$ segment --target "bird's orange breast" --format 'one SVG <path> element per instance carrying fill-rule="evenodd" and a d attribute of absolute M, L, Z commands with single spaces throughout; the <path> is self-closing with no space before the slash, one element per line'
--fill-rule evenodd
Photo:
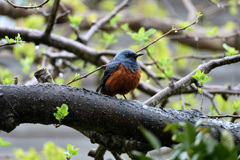
<path fill-rule="evenodd" d="M 122 94 L 120 95 L 126 94 L 134 89 L 138 86 L 141 76 L 141 70 L 139 66 L 139 69 L 135 71 L 131 71 L 130 69 L 125 67 L 121 64 L 113 71 L 113 72 L 108 79 L 105 84 L 109 89 L 109 91 L 107 91 L 103 89 L 102 88 L 101 93 L 112 96 L 114 96 L 117 94 Z"/>

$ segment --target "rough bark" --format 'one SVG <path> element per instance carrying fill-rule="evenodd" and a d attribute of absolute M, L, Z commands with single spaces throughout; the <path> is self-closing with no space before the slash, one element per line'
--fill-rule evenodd
<path fill-rule="evenodd" d="M 16 85 L 0 85 L 0 130 L 10 132 L 23 123 L 38 123 L 47 125 L 52 124 L 57 124 L 58 122 L 52 114 L 56 111 L 56 107 L 66 103 L 69 108 L 69 114 L 62 122 L 62 124 L 75 129 L 83 133 L 90 138 L 94 142 L 102 144 L 110 150 L 113 150 L 117 152 L 127 152 L 127 150 L 121 150 L 121 147 L 115 147 L 120 143 L 112 140 L 127 140 L 121 143 L 126 143 L 126 141 L 140 144 L 135 148 L 142 150 L 150 150 L 150 147 L 146 143 L 145 139 L 139 130 L 139 125 L 143 126 L 155 134 L 160 140 L 163 146 L 170 146 L 173 144 L 170 133 L 162 132 L 167 123 L 176 123 L 182 121 L 188 121 L 193 124 L 195 123 L 204 116 L 202 113 L 196 110 L 179 111 L 171 109 L 164 109 L 147 106 L 137 101 L 132 101 L 113 98 L 105 95 L 84 89 L 71 87 L 70 86 L 53 84 L 38 84 L 30 86 Z M 219 139 L 221 130 L 226 129 L 232 132 L 234 136 L 236 144 L 240 144 L 240 137 L 239 135 L 240 123 L 235 124 L 230 122 L 218 120 L 206 117 L 206 122 L 202 125 L 207 126 L 211 126 L 215 128 L 215 130 L 212 134 L 215 138 Z M 101 137 L 107 137 L 109 141 L 106 143 Z M 128 150 L 133 150 L 134 147 L 129 147 Z M 115 139 L 111 138 L 113 137 L 118 137 Z"/>

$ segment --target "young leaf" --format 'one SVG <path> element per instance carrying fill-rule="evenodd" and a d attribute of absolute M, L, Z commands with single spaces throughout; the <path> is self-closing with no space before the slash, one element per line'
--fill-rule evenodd
<path fill-rule="evenodd" d="M 4 141 L 0 136 L 0 146 L 4 146 L 2 147 L 6 146 L 10 146 L 12 144 L 10 142 Z"/>
<path fill-rule="evenodd" d="M 215 25 L 212 29 L 207 31 L 207 35 L 213 36 L 217 36 L 216 35 L 218 31 L 218 27 L 216 26 Z"/>
<path fill-rule="evenodd" d="M 80 16 L 75 15 L 73 16 L 68 16 L 68 18 L 70 22 L 70 26 L 75 29 L 77 29 L 83 18 L 80 14 Z"/>
<path fill-rule="evenodd" d="M 204 84 L 212 79 L 210 78 L 212 77 L 208 77 L 205 73 L 204 75 L 204 70 L 202 73 L 200 70 L 197 70 L 196 74 L 195 72 L 195 75 L 190 76 L 199 82 L 198 83 L 202 85 L 203 84 Z"/>
<path fill-rule="evenodd" d="M 114 16 L 111 20 L 110 19 L 109 25 L 112 27 L 116 28 L 117 27 L 117 23 L 121 16 L 119 15 Z"/>
<path fill-rule="evenodd" d="M 69 158 L 73 156 L 73 155 L 77 155 L 78 153 L 79 148 L 74 149 L 74 146 L 70 144 L 67 144 L 67 151 L 63 153 Z"/>
<path fill-rule="evenodd" d="M 235 55 L 239 53 L 240 52 L 233 47 L 229 46 L 228 45 L 224 43 L 223 46 L 223 47 L 226 51 L 226 56 L 231 56 Z"/>
<path fill-rule="evenodd" d="M 6 85 L 12 84 L 15 79 L 10 79 L 6 78 L 4 79 L 3 80 L 3 84 Z"/>
<path fill-rule="evenodd" d="M 57 107 L 57 112 L 53 114 L 55 117 L 59 122 L 60 125 L 61 123 L 61 121 L 69 114 L 68 110 L 68 106 L 66 104 L 62 104 L 61 108 L 59 107 Z"/>

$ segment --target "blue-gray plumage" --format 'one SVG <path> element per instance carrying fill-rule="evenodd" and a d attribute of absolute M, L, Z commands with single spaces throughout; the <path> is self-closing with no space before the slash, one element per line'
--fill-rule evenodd
<path fill-rule="evenodd" d="M 117 94 L 121 94 L 123 95 L 127 93 L 136 88 L 140 80 L 141 74 L 141 70 L 136 60 L 136 58 L 144 54 L 137 54 L 133 51 L 129 49 L 125 49 L 117 54 L 113 59 L 113 60 L 108 63 L 105 70 L 104 75 L 99 86 L 96 91 L 98 92 L 101 88 L 101 93 L 112 96 L 114 96 Z"/>

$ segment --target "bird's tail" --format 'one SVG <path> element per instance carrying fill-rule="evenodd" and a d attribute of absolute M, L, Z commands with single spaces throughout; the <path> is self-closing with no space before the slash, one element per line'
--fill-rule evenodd
<path fill-rule="evenodd" d="M 100 86 L 96 89 L 96 92 L 99 92 L 100 88 L 101 90 L 102 85 L 98 85 Z"/>

